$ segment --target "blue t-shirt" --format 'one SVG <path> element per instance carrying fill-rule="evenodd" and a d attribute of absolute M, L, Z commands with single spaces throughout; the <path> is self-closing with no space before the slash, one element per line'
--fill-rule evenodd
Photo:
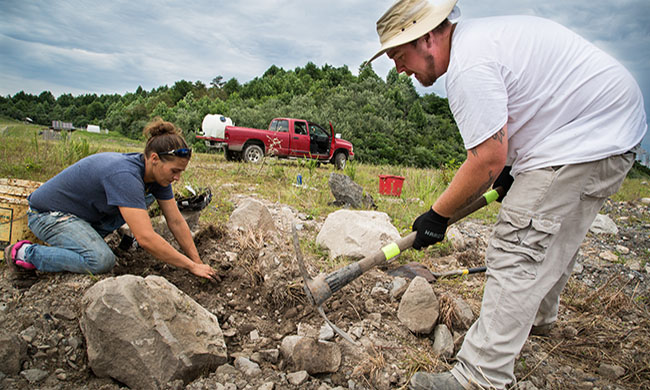
<path fill-rule="evenodd" d="M 143 183 L 145 169 L 143 153 L 121 153 L 109 152 L 95 154 L 82 159 L 70 166 L 42 185 L 30 195 L 28 199 L 30 207 L 39 211 L 59 211 L 72 214 L 90 223 L 95 224 L 121 216 L 118 207 L 126 207 L 146 209 L 145 194 L 151 194 L 157 199 L 164 200 L 173 199 L 173 193 L 171 185 L 163 187 L 155 183 Z"/>

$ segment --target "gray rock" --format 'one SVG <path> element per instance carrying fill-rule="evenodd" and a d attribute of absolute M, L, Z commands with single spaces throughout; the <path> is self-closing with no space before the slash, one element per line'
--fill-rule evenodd
<path fill-rule="evenodd" d="M 393 298 L 398 299 L 405 292 L 407 287 L 408 287 L 407 281 L 405 278 L 401 277 L 395 277 L 392 282 L 391 284 L 390 293 Z"/>
<path fill-rule="evenodd" d="M 457 251 L 462 251 L 466 246 L 465 240 L 463 235 L 459 229 L 455 226 L 451 226 L 447 229 L 446 236 L 453 248 Z"/>
<path fill-rule="evenodd" d="M 326 323 L 325 324 L 321 326 L 318 339 L 324 341 L 328 341 L 334 338 L 334 332 L 332 328 Z"/>
<path fill-rule="evenodd" d="M 538 390 L 538 386 L 537 388 L 532 382 L 528 381 L 524 381 L 517 384 L 517 389 L 520 390 Z"/>
<path fill-rule="evenodd" d="M 278 349 L 268 349 L 266 350 L 262 350 L 258 351 L 258 352 L 263 360 L 270 363 L 274 364 L 278 362 L 279 356 L 280 353 Z"/>
<path fill-rule="evenodd" d="M 440 357 L 449 358 L 453 357 L 454 351 L 454 347 L 453 336 L 445 324 L 440 324 L 435 327 L 434 333 L 434 337 L 433 352 Z"/>
<path fill-rule="evenodd" d="M 338 371 L 341 363 L 341 351 L 339 347 L 336 343 L 328 342 L 323 342 L 310 338 L 303 338 L 296 343 L 293 350 L 292 359 L 297 369 L 306 371 L 312 375 L 322 373 L 333 373 Z"/>
<path fill-rule="evenodd" d="M 258 390 L 274 390 L 275 384 L 272 382 L 267 382 L 258 387 Z"/>
<path fill-rule="evenodd" d="M 236 209 L 232 213 L 227 224 L 228 228 L 232 230 L 248 231 L 249 230 L 259 230 L 267 232 L 276 230 L 271 213 L 265 205 L 259 201 L 253 198 L 246 198 L 241 201 Z"/>
<path fill-rule="evenodd" d="M 464 330 L 468 329 L 473 324 L 474 320 L 474 314 L 470 306 L 466 301 L 459 297 L 452 297 L 454 318 L 458 321 L 453 324 L 458 326 L 459 328 Z"/>
<path fill-rule="evenodd" d="M 439 303 L 432 288 L 424 277 L 416 276 L 412 281 L 401 299 L 398 310 L 398 319 L 413 332 L 419 334 L 429 334 L 437 321 L 439 314 Z"/>
<path fill-rule="evenodd" d="M 290 335 L 285 337 L 282 341 L 280 348 L 280 352 L 285 359 L 291 361 L 293 354 L 294 349 L 296 345 L 303 337 L 303 336 L 294 335 Z"/>
<path fill-rule="evenodd" d="M 595 234 L 618 234 L 618 229 L 616 225 L 611 218 L 606 215 L 598 214 L 588 230 Z"/>
<path fill-rule="evenodd" d="M 611 380 L 615 380 L 621 377 L 625 374 L 625 370 L 622 366 L 607 364 L 604 363 L 599 366 L 598 373 L 602 376 L 606 378 Z"/>
<path fill-rule="evenodd" d="M 287 374 L 287 379 L 289 383 L 295 386 L 298 386 L 304 383 L 309 379 L 309 375 L 307 371 L 303 370 L 300 371 Z"/>
<path fill-rule="evenodd" d="M 0 372 L 1 372 L 7 375 L 15 375 L 20 372 L 23 362 L 27 360 L 27 345 L 25 341 L 16 334 L 0 334 Z"/>
<path fill-rule="evenodd" d="M 236 368 L 229 364 L 223 364 L 216 368 L 216 373 L 220 375 L 235 375 L 239 372 Z"/>
<path fill-rule="evenodd" d="M 60 307 L 56 309 L 53 314 L 56 318 L 70 321 L 76 319 L 77 317 L 76 313 L 70 308 L 66 306 L 64 307 Z"/>
<path fill-rule="evenodd" d="M 20 332 L 20 336 L 24 341 L 28 343 L 32 343 L 32 342 L 39 332 L 37 330 L 33 325 L 29 327 Z"/>
<path fill-rule="evenodd" d="M 88 362 L 94 373 L 100 377 L 111 377 L 133 388 L 144 389 L 156 389 L 171 381 L 179 379 L 186 383 L 198 377 L 201 373 L 211 371 L 227 361 L 227 350 L 217 318 L 165 279 L 158 276 L 141 277 L 130 275 L 124 275 L 99 281 L 85 292 L 82 303 L 83 310 L 80 325 L 86 339 Z"/>
<path fill-rule="evenodd" d="M 234 364 L 235 368 L 242 372 L 247 376 L 251 377 L 260 375 L 262 372 L 259 365 L 244 357 L 239 357 L 235 359 Z"/>
<path fill-rule="evenodd" d="M 328 182 L 330 189 L 335 199 L 335 204 L 355 208 L 376 208 L 373 198 L 369 194 L 365 194 L 363 188 L 346 175 L 335 173 L 331 173 Z"/>
<path fill-rule="evenodd" d="M 29 369 L 21 372 L 20 373 L 30 384 L 34 384 L 40 382 L 49 376 L 49 373 L 46 371 L 38 369 Z"/>
<path fill-rule="evenodd" d="M 356 258 L 362 258 L 381 249 L 385 245 L 400 239 L 399 231 L 390 223 L 390 218 L 386 213 L 374 211 L 363 211 L 339 210 L 328 215 L 316 239 L 316 243 L 328 249 L 332 259 L 341 256 Z"/>

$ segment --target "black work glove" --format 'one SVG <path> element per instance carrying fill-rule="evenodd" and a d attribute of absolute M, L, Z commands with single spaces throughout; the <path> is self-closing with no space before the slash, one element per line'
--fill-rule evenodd
<path fill-rule="evenodd" d="M 515 179 L 510 175 L 511 166 L 505 166 L 493 184 L 491 189 L 494 189 L 498 187 L 502 187 L 504 191 L 503 195 L 499 196 L 496 201 L 500 203 L 506 195 L 511 186 Z"/>
<path fill-rule="evenodd" d="M 448 224 L 449 218 L 441 216 L 432 209 L 430 209 L 416 218 L 413 224 L 413 231 L 417 231 L 416 237 L 413 243 L 413 248 L 418 250 L 441 241 L 445 238 L 445 234 Z"/>

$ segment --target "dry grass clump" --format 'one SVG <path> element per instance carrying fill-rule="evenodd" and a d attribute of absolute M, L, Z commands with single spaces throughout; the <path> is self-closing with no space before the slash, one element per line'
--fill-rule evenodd
<path fill-rule="evenodd" d="M 570 281 L 563 297 L 564 306 L 575 312 L 568 323 L 558 325 L 577 330 L 575 337 L 563 333 L 564 342 L 558 347 L 556 353 L 562 357 L 567 365 L 581 367 L 588 363 L 590 367 L 599 367 L 603 364 L 617 365 L 625 368 L 625 375 L 617 379 L 617 382 L 641 389 L 650 389 L 650 349 L 650 318 L 646 307 L 636 302 L 635 297 L 624 292 L 627 284 L 618 274 L 605 281 L 598 289 L 594 290 L 577 281 Z"/>
<path fill-rule="evenodd" d="M 265 233 L 261 230 L 248 229 L 244 231 L 237 231 L 234 235 L 235 240 L 239 249 L 239 254 L 237 257 L 236 265 L 242 268 L 248 275 L 252 286 L 260 286 L 264 280 L 264 273 L 259 262 L 260 252 L 264 246 L 265 238 Z"/>

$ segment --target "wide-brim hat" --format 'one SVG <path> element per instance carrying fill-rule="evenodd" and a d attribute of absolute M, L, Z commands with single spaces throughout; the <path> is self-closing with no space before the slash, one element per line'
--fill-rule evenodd
<path fill-rule="evenodd" d="M 397 0 L 377 22 L 377 31 L 381 45 L 380 50 L 366 63 L 369 63 L 383 54 L 389 49 L 412 41 L 424 35 L 435 28 L 447 18 L 455 7 L 457 0 Z"/>

